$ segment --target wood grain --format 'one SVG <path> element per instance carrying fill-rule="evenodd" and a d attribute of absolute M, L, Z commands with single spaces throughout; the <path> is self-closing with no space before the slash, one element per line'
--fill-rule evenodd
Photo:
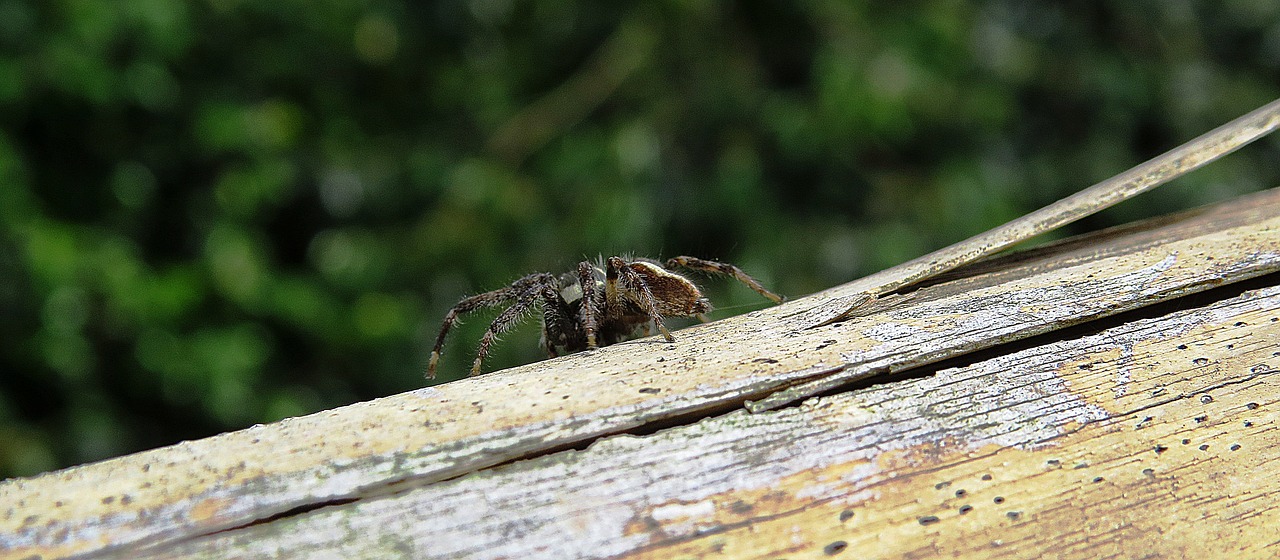
<path fill-rule="evenodd" d="M 650 435 L 608 437 L 581 451 L 567 451 L 347 507 L 327 508 L 278 522 L 210 536 L 156 553 L 154 558 L 387 557 L 405 550 L 424 558 L 687 558 L 720 555 L 737 558 L 818 558 L 842 551 L 849 557 L 952 556 L 987 558 L 1215 557 L 1223 552 L 1274 558 L 1279 538 L 1263 528 L 1280 525 L 1280 429 L 1280 346 L 1280 287 L 1270 286 L 1204 307 L 1124 323 L 1098 332 L 1033 346 L 965 366 L 813 400 L 801 406 L 755 416 L 741 410 Z"/>

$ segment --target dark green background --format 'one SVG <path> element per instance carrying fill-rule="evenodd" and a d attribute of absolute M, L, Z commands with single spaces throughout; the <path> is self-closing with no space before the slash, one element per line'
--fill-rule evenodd
<path fill-rule="evenodd" d="M 687 254 L 735 262 L 777 291 L 794 298 L 891 265 L 1004 222 L 1138 163 L 1280 95 L 1280 3 L 1270 1 L 1057 3 L 925 1 L 903 2 L 632 2 L 475 0 L 470 2 L 163 0 L 0 0 L 0 476 L 27 475 L 420 387 L 429 344 L 446 309 L 464 295 L 498 287 L 529 271 L 566 271 L 584 257 L 625 253 L 662 257 Z M 1076 232 L 1221 200 L 1278 184 L 1280 143 L 1269 139 L 1184 180 L 1071 228 Z M 451 338 L 441 365 L 445 380 L 464 373 L 491 313 L 472 319 Z M 531 322 L 498 345 L 488 370 L 538 359 L 538 328 Z M 761 307 L 759 296 L 730 282 L 706 281 L 721 316 Z"/>

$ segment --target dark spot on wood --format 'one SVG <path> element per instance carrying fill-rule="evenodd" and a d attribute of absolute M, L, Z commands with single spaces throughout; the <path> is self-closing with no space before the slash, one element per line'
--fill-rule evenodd
<path fill-rule="evenodd" d="M 1006 515 L 1009 519 L 1014 520 L 1018 519 L 1021 515 L 1021 512 L 1017 511 L 1010 511 L 1006 513 Z"/>
<path fill-rule="evenodd" d="M 962 497 L 966 495 L 967 495 L 967 491 L 963 489 L 959 489 L 955 491 L 955 496 L 958 497 Z"/>
<path fill-rule="evenodd" d="M 1189 347 L 1185 344 L 1181 344 L 1177 346 L 1177 349 L 1181 350 L 1185 350 Z"/>
<path fill-rule="evenodd" d="M 961 506 L 958 510 L 959 513 L 963 515 L 968 513 L 972 511 L 973 507 L 970 505 L 965 505 Z"/>
<path fill-rule="evenodd" d="M 1211 395 L 1202 395 L 1200 398 L 1200 402 L 1203 404 L 1207 404 L 1212 403 L 1214 399 Z"/>
<path fill-rule="evenodd" d="M 1080 370 L 1091 370 L 1094 364 L 1090 363 L 1085 363 L 1087 364 L 1082 364 L 1078 366 L 1079 371 Z"/>
<path fill-rule="evenodd" d="M 758 363 L 774 364 L 778 363 L 778 360 L 771 358 L 758 358 L 753 360 L 753 362 Z"/>
<path fill-rule="evenodd" d="M 665 357 L 660 357 L 655 361 L 660 362 L 665 362 Z"/>
<path fill-rule="evenodd" d="M 1229 447 L 1231 451 L 1236 451 L 1240 449 L 1242 445 L 1237 444 L 1233 444 Z"/>
<path fill-rule="evenodd" d="M 639 392 L 643 394 L 655 394 L 660 393 L 661 389 L 649 387 L 644 387 L 639 389 Z"/>
<path fill-rule="evenodd" d="M 761 500 L 766 501 L 776 502 L 780 502 L 789 498 L 789 494 L 779 491 L 765 493 L 761 496 Z"/>
<path fill-rule="evenodd" d="M 1050 459 L 1046 461 L 1048 465 L 1055 466 L 1060 466 L 1061 462 L 1060 460 L 1056 459 Z"/>
<path fill-rule="evenodd" d="M 1095 477 L 1093 480 L 1094 483 L 1099 483 L 1105 480 L 1104 477 L 1098 476 L 1099 477 Z"/>
<path fill-rule="evenodd" d="M 100 503 L 107 504 L 111 504 L 115 501 L 115 497 L 113 496 L 109 496 L 102 499 Z"/>
<path fill-rule="evenodd" d="M 562 400 L 566 400 L 570 398 L 570 395 L 567 394 L 562 396 Z"/>
<path fill-rule="evenodd" d="M 63 507 L 64 503 L 63 501 L 59 500 L 54 502 L 56 503 L 54 504 L 56 508 L 60 508 Z"/>
<path fill-rule="evenodd" d="M 149 472 L 150 468 L 150 464 L 149 463 L 142 465 L 142 471 L 145 472 Z"/>
<path fill-rule="evenodd" d="M 945 481 L 943 482 L 936 483 L 934 488 L 939 490 L 946 487 L 950 486 L 951 482 L 949 481 Z"/>
<path fill-rule="evenodd" d="M 831 543 L 830 543 L 824 547 L 824 553 L 827 555 L 835 555 L 844 551 L 848 545 L 846 541 L 836 541 Z"/>
<path fill-rule="evenodd" d="M 820 345 L 815 348 L 815 350 L 820 350 L 825 348 L 837 342 L 836 340 L 824 340 Z"/>
<path fill-rule="evenodd" d="M 1245 326 L 1248 324 L 1242 321 L 1240 321 L 1233 324 L 1235 325 L 1232 326 L 1239 327 Z"/>
<path fill-rule="evenodd" d="M 918 517 L 918 522 L 922 525 L 927 525 L 939 522 L 941 520 L 936 516 L 928 516 Z"/>
<path fill-rule="evenodd" d="M 1154 477 L 1154 470 L 1150 468 L 1146 468 L 1142 470 L 1143 475 L 1147 476 L 1148 477 Z"/>
<path fill-rule="evenodd" d="M 1250 368 L 1251 373 L 1259 374 L 1266 373 L 1272 371 L 1269 365 L 1264 363 L 1256 364 Z"/>
<path fill-rule="evenodd" d="M 1181 440 L 1182 445 L 1186 445 L 1190 443 L 1190 439 L 1187 439 L 1185 438 Z"/>
<path fill-rule="evenodd" d="M 24 518 L 23 524 L 24 526 L 29 525 L 35 524 L 39 519 L 39 517 L 35 515 L 31 515 Z"/>
<path fill-rule="evenodd" d="M 120 501 L 121 505 L 126 505 L 130 504 L 133 500 L 131 496 L 127 494 L 125 494 L 121 496 Z"/>
<path fill-rule="evenodd" d="M 1087 462 L 1082 462 L 1077 464 L 1072 468 L 1077 469 L 1083 469 L 1088 467 L 1088 466 Z"/>
<path fill-rule="evenodd" d="M 1207 421 L 1207 415 L 1201 415 L 1203 416 L 1198 416 L 1194 418 L 1195 422 L 1200 423 Z"/>
<path fill-rule="evenodd" d="M 981 480 L 985 481 L 989 481 L 993 479 L 992 475 L 988 474 L 984 474 L 981 478 Z"/>
<path fill-rule="evenodd" d="M 1246 404 L 1246 408 L 1250 410 L 1254 410 L 1258 408 L 1259 408 L 1259 404 L 1255 402 L 1250 402 Z"/>
<path fill-rule="evenodd" d="M 662 524 L 651 516 L 647 515 L 643 516 L 642 520 L 647 528 L 651 531 L 656 531 L 662 528 Z"/>
<path fill-rule="evenodd" d="M 854 512 L 849 509 L 844 509 L 839 515 L 839 520 L 842 522 L 848 521 L 850 519 L 854 516 Z"/>
<path fill-rule="evenodd" d="M 1198 449 L 1202 451 L 1206 451 L 1209 449 L 1209 445 L 1205 444 L 1201 444 Z"/>
<path fill-rule="evenodd" d="M 1198 366 L 1203 366 L 1209 363 L 1209 359 L 1202 357 L 1193 359 L 1193 363 Z"/>
<path fill-rule="evenodd" d="M 1243 424 L 1244 427 L 1252 427 L 1253 425 L 1251 421 L 1244 421 Z"/>
<path fill-rule="evenodd" d="M 994 503 L 999 504 L 1003 503 L 1006 499 L 1000 496 L 996 496 L 993 500 Z"/>
<path fill-rule="evenodd" d="M 746 514 L 752 511 L 755 508 L 750 504 L 742 500 L 737 500 L 730 505 L 730 510 L 737 514 Z"/>
<path fill-rule="evenodd" d="M 1157 444 L 1154 448 L 1155 453 L 1157 454 L 1161 454 L 1169 449 L 1169 448 L 1163 445 L 1159 444 Z"/>

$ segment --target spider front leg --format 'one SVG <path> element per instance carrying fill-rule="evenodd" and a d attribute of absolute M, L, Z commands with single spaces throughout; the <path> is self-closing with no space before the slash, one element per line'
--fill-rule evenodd
<path fill-rule="evenodd" d="M 544 345 L 549 357 L 553 358 L 559 355 L 556 349 L 557 345 L 569 349 L 572 345 L 570 341 L 576 339 L 576 328 L 572 322 L 573 312 L 571 306 L 566 303 L 558 289 L 552 286 L 544 286 L 541 294 L 543 313 L 542 332 Z"/>
<path fill-rule="evenodd" d="M 477 355 L 468 376 L 480 375 L 483 360 L 487 357 L 490 347 L 499 335 L 511 329 L 524 315 L 530 311 L 537 299 L 537 291 L 531 291 L 520 296 L 514 304 L 499 314 L 486 330 L 482 337 L 477 351 Z"/>
<path fill-rule="evenodd" d="M 466 298 L 453 306 L 445 316 L 442 326 L 430 356 L 426 374 L 426 379 L 435 379 L 439 359 L 447 334 L 459 320 L 460 316 L 480 309 L 500 306 L 523 295 L 548 284 L 554 285 L 554 279 L 550 274 L 541 273 L 529 275 L 518 280 L 507 287 Z"/>
<path fill-rule="evenodd" d="M 739 268 L 731 264 L 708 260 L 687 256 L 678 256 L 668 260 L 665 265 L 668 269 L 679 267 L 732 276 L 758 293 L 775 303 L 781 303 L 783 298 L 766 289 L 762 285 Z"/>
<path fill-rule="evenodd" d="M 430 356 L 426 374 L 426 378 L 430 380 L 435 379 L 440 356 L 447 334 L 458 321 L 461 315 L 483 308 L 498 306 L 512 299 L 517 294 L 513 286 L 465 298 L 449 310 L 444 319 L 434 347 Z"/>
<path fill-rule="evenodd" d="M 596 317 L 597 309 L 597 288 L 594 264 L 583 260 L 578 267 L 578 279 L 582 293 L 581 305 L 582 315 L 582 326 L 585 336 L 587 349 L 593 349 L 597 348 L 598 317 Z"/>

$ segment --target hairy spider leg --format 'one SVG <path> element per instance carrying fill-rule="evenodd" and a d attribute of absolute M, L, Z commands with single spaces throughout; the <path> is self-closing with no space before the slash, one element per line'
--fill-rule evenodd
<path fill-rule="evenodd" d="M 570 341 L 576 336 L 576 327 L 572 324 L 573 309 L 563 298 L 560 291 L 551 286 L 547 286 L 542 289 L 541 298 L 543 302 L 543 318 L 542 333 L 544 345 L 549 357 L 553 358 L 559 355 L 556 349 L 557 345 L 566 347 L 567 350 L 574 344 Z"/>
<path fill-rule="evenodd" d="M 598 296 L 595 272 L 595 266 L 589 261 L 579 262 L 577 273 L 582 293 L 582 297 L 580 306 L 582 315 L 582 325 L 586 340 L 586 349 L 597 349 L 598 318 L 596 316 L 598 308 Z"/>
<path fill-rule="evenodd" d="M 608 258 L 606 272 L 606 296 L 607 304 L 615 310 L 615 317 L 624 315 L 624 306 L 619 297 L 620 286 L 633 294 L 638 303 L 643 307 L 650 320 L 655 324 L 667 342 L 674 342 L 674 338 L 663 322 L 661 314 L 658 309 L 657 303 L 647 282 L 641 274 L 633 269 L 621 258 L 616 256 Z"/>
<path fill-rule="evenodd" d="M 544 273 L 536 273 L 524 277 L 514 282 L 510 286 L 466 298 L 454 305 L 446 315 L 429 360 L 426 375 L 426 379 L 434 379 L 441 351 L 448 333 L 461 316 L 479 309 L 496 307 L 518 298 L 523 294 L 546 285 L 555 286 L 555 281 L 552 275 Z"/>
<path fill-rule="evenodd" d="M 549 297 L 559 297 L 554 288 L 548 287 L 544 287 L 541 294 L 543 301 L 542 341 L 549 357 L 553 358 L 558 356 L 553 339 L 552 329 L 556 328 L 560 320 L 558 309 L 553 305 L 549 304 Z"/>
<path fill-rule="evenodd" d="M 714 261 L 687 256 L 679 256 L 669 259 L 666 263 L 666 268 L 671 269 L 678 267 L 709 272 L 717 274 L 732 276 L 764 297 L 776 303 L 781 303 L 783 298 L 764 288 L 761 284 L 737 267 L 731 264 Z"/>
<path fill-rule="evenodd" d="M 476 357 L 470 372 L 470 376 L 480 375 L 483 360 L 487 357 L 490 347 L 499 335 L 508 331 L 520 321 L 526 314 L 532 310 L 533 306 L 538 300 L 541 290 L 531 289 L 520 294 L 514 304 L 502 311 L 486 330 L 480 341 Z"/>

